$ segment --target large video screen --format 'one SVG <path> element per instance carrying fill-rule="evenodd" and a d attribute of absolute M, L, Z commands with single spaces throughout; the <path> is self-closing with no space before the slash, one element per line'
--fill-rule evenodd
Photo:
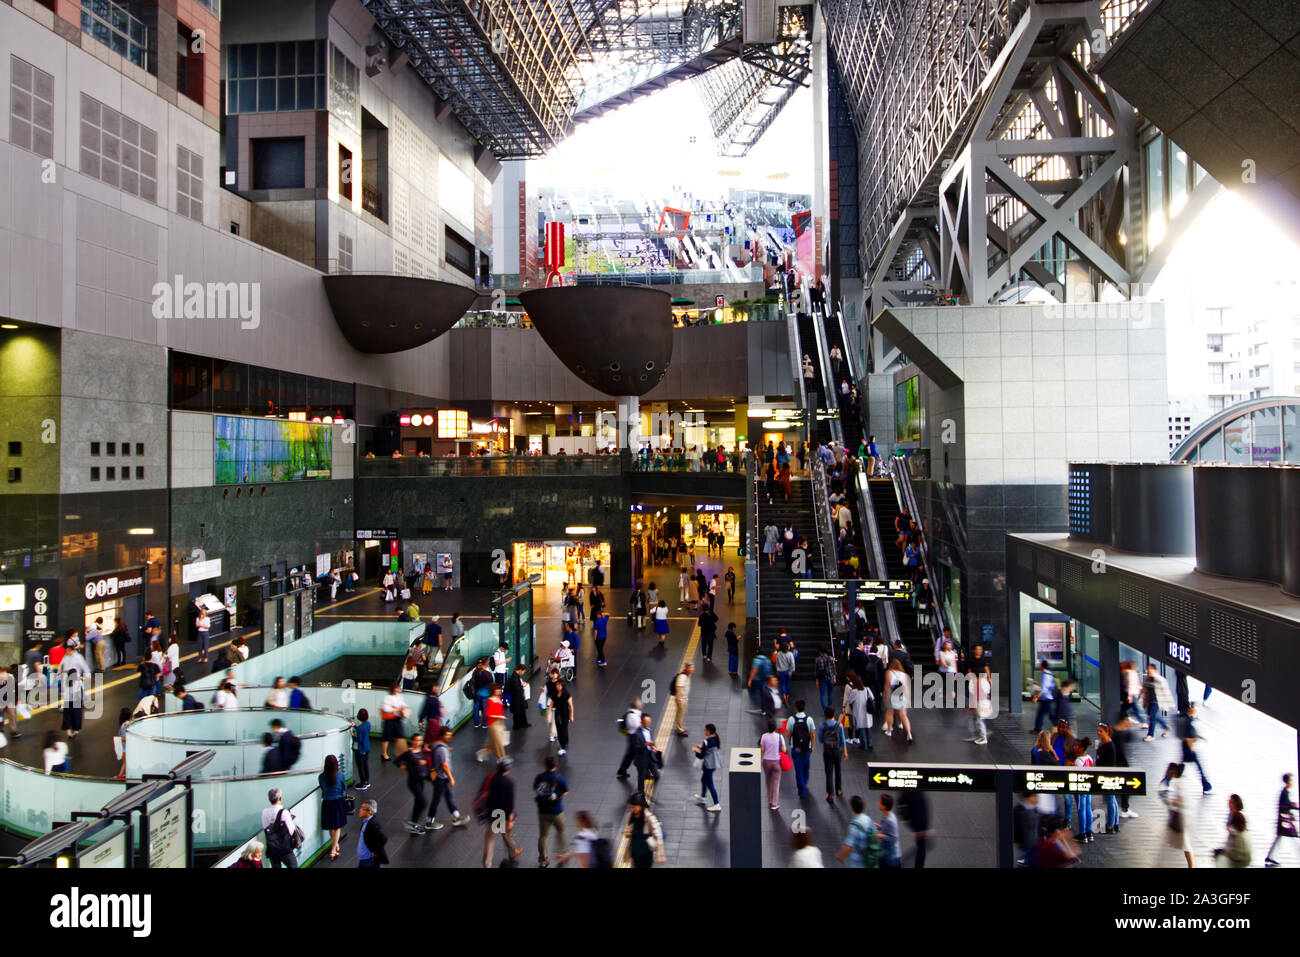
<path fill-rule="evenodd" d="M 901 443 L 920 443 L 922 424 L 919 391 L 919 376 L 914 376 L 896 385 L 895 406 L 896 428 L 896 442 Z"/>
<path fill-rule="evenodd" d="M 330 425 L 283 420 L 214 415 L 214 459 L 216 484 L 266 483 L 331 478 L 332 438 Z"/>

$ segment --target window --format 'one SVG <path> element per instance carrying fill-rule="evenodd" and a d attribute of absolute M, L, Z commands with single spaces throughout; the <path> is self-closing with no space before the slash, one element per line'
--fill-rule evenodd
<path fill-rule="evenodd" d="M 136 456 L 144 456 L 144 443 L 135 443 L 135 452 Z"/>
<path fill-rule="evenodd" d="M 1146 202 L 1145 206 L 1147 243 L 1147 249 L 1155 248 L 1164 234 L 1166 223 L 1164 179 L 1164 137 L 1158 136 L 1145 145 Z"/>
<path fill-rule="evenodd" d="M 202 185 L 203 161 L 201 156 L 178 145 L 177 150 L 177 211 L 179 215 L 201 222 L 203 218 L 203 189 Z"/>
<path fill-rule="evenodd" d="M 145 471 L 143 466 L 136 466 L 135 472 L 135 476 L 137 480 L 143 480 L 145 476 L 144 475 L 144 471 Z"/>
<path fill-rule="evenodd" d="M 116 443 L 110 442 L 106 444 L 106 454 L 113 457 L 116 453 Z"/>
<path fill-rule="evenodd" d="M 90 442 L 90 452 L 92 456 L 99 456 L 101 451 L 101 444 L 98 442 Z"/>
<path fill-rule="evenodd" d="M 157 202 L 157 135 L 155 131 L 136 122 L 83 93 L 81 97 L 81 172 L 150 202 Z"/>
<path fill-rule="evenodd" d="M 22 469 L 18 467 L 8 468 L 8 483 L 17 483 L 22 481 Z"/>
<path fill-rule="evenodd" d="M 106 467 L 106 480 L 116 480 L 116 467 Z"/>
<path fill-rule="evenodd" d="M 176 87 L 179 92 L 203 106 L 204 70 L 204 52 L 206 48 L 206 39 L 199 41 L 200 34 L 177 20 L 177 33 L 176 46 L 177 50 Z"/>
<path fill-rule="evenodd" d="M 229 225 L 230 229 L 230 233 L 237 236 L 240 234 L 240 227 L 239 223 L 235 221 L 231 221 Z"/>
<path fill-rule="evenodd" d="M 121 470 L 120 480 L 124 481 L 129 481 L 130 477 L 130 467 L 124 466 Z"/>
<path fill-rule="evenodd" d="M 340 198 L 351 201 L 353 196 L 352 187 L 353 166 L 352 157 L 352 152 L 340 144 L 339 149 L 338 177 Z"/>
<path fill-rule="evenodd" d="M 445 237 L 445 262 L 471 278 L 474 278 L 474 250 L 472 245 L 449 227 L 444 227 Z"/>
<path fill-rule="evenodd" d="M 15 56 L 11 56 L 10 142 L 45 158 L 53 158 L 54 88 L 53 76 Z"/>
<path fill-rule="evenodd" d="M 90 481 L 100 481 L 100 471 L 101 471 L 99 467 L 92 467 L 90 470 Z"/>
<path fill-rule="evenodd" d="M 338 270 L 340 273 L 351 274 L 353 267 L 353 243 L 352 238 L 341 232 L 338 237 Z"/>
<path fill-rule="evenodd" d="M 468 412 L 463 410 L 438 410 L 437 415 L 437 431 L 439 439 L 457 439 L 467 437 L 469 425 L 468 418 Z"/>
<path fill-rule="evenodd" d="M 139 0 L 128 0 L 124 2 L 112 2 L 108 0 L 82 0 L 81 29 L 140 68 L 153 72 L 148 61 L 151 31 L 142 18 Z"/>
<path fill-rule="evenodd" d="M 128 442 L 123 442 L 120 444 L 122 456 L 127 457 L 131 456 L 131 444 Z"/>
<path fill-rule="evenodd" d="M 353 129 L 360 130 L 360 118 L 358 108 L 359 70 L 337 47 L 331 44 L 330 50 L 329 97 L 328 110 Z"/>
<path fill-rule="evenodd" d="M 303 137 L 265 138 L 252 140 L 253 165 L 253 177 L 252 188 L 256 190 L 291 188 L 302 188 L 305 184 L 305 141 Z"/>
<path fill-rule="evenodd" d="M 9 456 L 22 456 L 22 441 L 10 441 L 8 444 L 8 452 Z"/>
<path fill-rule="evenodd" d="M 226 91 L 225 109 L 228 114 L 322 109 L 325 105 L 325 67 L 324 40 L 304 40 L 273 43 L 230 44 L 224 49 L 223 56 Z"/>

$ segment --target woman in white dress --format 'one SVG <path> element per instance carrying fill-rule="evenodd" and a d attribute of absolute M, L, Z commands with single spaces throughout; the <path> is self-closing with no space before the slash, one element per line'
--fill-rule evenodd
<path fill-rule="evenodd" d="M 1182 782 L 1183 764 L 1171 762 L 1161 783 L 1159 794 L 1169 810 L 1166 828 L 1166 845 L 1181 851 L 1189 869 L 1194 867 L 1193 856 L 1190 837 L 1190 823 L 1185 812 L 1185 790 Z"/>
<path fill-rule="evenodd" d="M 219 710 L 229 711 L 238 710 L 238 701 L 234 684 L 232 681 L 226 680 L 216 694 L 214 701 L 214 707 Z"/>

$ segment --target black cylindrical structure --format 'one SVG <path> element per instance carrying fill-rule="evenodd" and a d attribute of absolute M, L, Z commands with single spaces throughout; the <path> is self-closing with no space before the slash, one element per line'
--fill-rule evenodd
<path fill-rule="evenodd" d="M 1156 464 L 1116 464 L 1111 466 L 1113 545 L 1123 551 L 1149 554 L 1192 555 L 1195 549 L 1193 518 L 1193 466 L 1186 464 L 1160 463 Z"/>
<path fill-rule="evenodd" d="M 1280 537 L 1282 589 L 1292 596 L 1300 597 L 1300 468 L 1291 467 L 1272 470 L 1277 472 L 1280 486 L 1279 495 L 1279 525 L 1282 529 Z"/>
<path fill-rule="evenodd" d="M 1284 526 L 1280 497 L 1284 470 L 1266 467 L 1201 465 L 1195 468 L 1196 564 L 1200 571 L 1230 577 L 1278 583 L 1282 581 L 1280 557 Z"/>

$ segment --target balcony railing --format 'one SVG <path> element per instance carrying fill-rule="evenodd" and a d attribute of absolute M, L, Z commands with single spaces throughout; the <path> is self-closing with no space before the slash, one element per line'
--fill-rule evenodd
<path fill-rule="evenodd" d="M 382 477 L 486 477 L 560 475 L 610 475 L 621 471 L 620 457 L 616 455 L 557 455 L 553 456 L 493 455 L 487 456 L 373 458 L 363 458 L 358 463 L 358 476 L 363 478 Z"/>

